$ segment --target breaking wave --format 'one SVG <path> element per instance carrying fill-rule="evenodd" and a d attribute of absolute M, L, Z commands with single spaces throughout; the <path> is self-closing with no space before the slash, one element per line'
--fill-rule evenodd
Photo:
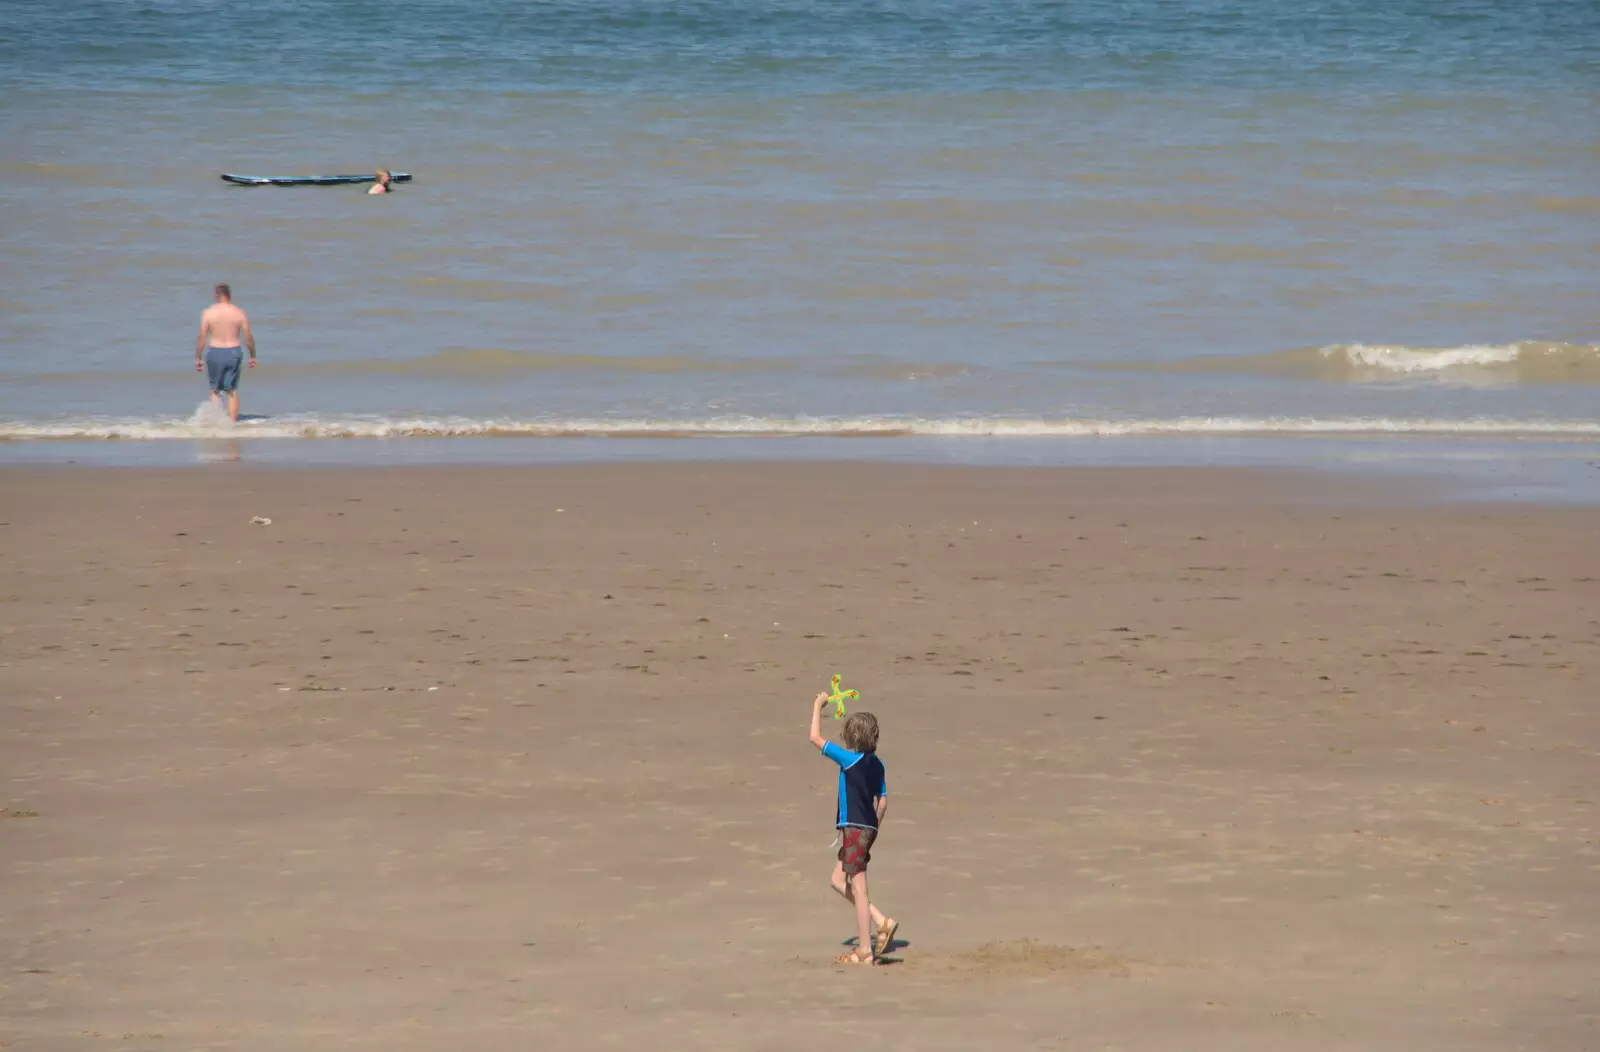
<path fill-rule="evenodd" d="M 1360 343 L 1340 344 L 1243 356 L 1215 356 L 1160 363 L 1103 363 L 1095 367 L 1113 371 L 1252 374 L 1316 380 L 1372 383 L 1424 378 L 1464 384 L 1600 384 L 1600 345 L 1543 341 L 1521 341 L 1502 345 L 1470 345 L 1436 348 Z"/>

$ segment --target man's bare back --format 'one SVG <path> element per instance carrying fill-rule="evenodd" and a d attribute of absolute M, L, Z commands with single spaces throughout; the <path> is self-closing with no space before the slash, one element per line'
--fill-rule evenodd
<path fill-rule="evenodd" d="M 227 348 L 240 346 L 240 333 L 248 328 L 248 319 L 245 312 L 230 302 L 218 302 L 206 309 L 201 318 L 201 339 L 212 347 Z"/>

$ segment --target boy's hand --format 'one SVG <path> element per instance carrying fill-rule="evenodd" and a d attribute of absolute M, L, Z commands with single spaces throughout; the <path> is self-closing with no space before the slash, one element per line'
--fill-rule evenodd
<path fill-rule="evenodd" d="M 821 733 L 821 726 L 822 712 L 828 701 L 829 697 L 827 693 L 823 692 L 816 695 L 810 719 L 809 737 L 812 744 L 819 749 L 824 748 L 828 740 Z"/>

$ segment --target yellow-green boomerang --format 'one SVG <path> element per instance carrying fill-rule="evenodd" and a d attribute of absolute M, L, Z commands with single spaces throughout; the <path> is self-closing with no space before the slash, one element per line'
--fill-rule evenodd
<path fill-rule="evenodd" d="M 854 701 L 860 698 L 859 692 L 855 690 L 839 690 L 842 678 L 841 674 L 834 674 L 831 678 L 828 699 L 835 705 L 834 719 L 842 719 L 846 713 L 844 702 L 848 699 Z"/>

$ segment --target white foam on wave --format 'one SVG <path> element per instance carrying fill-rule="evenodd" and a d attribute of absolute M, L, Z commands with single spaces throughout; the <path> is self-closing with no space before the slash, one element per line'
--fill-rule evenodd
<path fill-rule="evenodd" d="M 1534 382 L 1593 380 L 1600 369 L 1600 345 L 1537 341 L 1520 341 L 1504 345 L 1480 344 L 1433 348 L 1361 343 L 1329 345 L 1319 349 L 1320 358 L 1329 365 L 1351 370 L 1359 378 L 1366 375 L 1471 379 L 1475 376 L 1486 380 L 1519 379 Z"/>
<path fill-rule="evenodd" d="M 1327 357 L 1341 356 L 1351 365 L 1409 374 L 1435 373 L 1464 368 L 1501 366 L 1516 362 L 1522 350 L 1518 345 L 1478 345 L 1433 349 L 1388 345 L 1348 344 L 1323 347 L 1320 352 Z"/>
<path fill-rule="evenodd" d="M 188 419 L 123 419 L 85 418 L 47 422 L 0 422 L 0 441 L 76 440 L 171 441 L 316 439 L 490 438 L 494 437 L 693 438 L 877 437 L 1044 438 L 1154 436 L 1390 435 L 1600 437 L 1600 420 L 1578 420 L 1257 417 L 1194 417 L 1143 419 L 1079 419 L 863 417 L 841 418 L 733 416 L 658 420 L 585 418 L 541 420 L 454 417 L 394 418 L 381 416 L 273 417 L 232 424 L 203 410 Z"/>

